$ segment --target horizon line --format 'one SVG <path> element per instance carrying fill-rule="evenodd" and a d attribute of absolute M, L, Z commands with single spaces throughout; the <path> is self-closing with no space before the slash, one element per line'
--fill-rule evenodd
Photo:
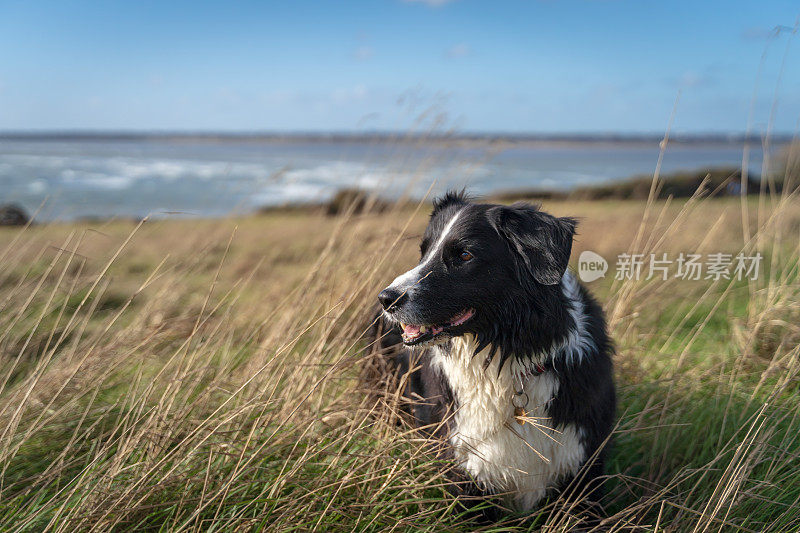
<path fill-rule="evenodd" d="M 22 130 L 18 129 L 0 130 L 0 140 L 101 140 L 114 140 L 155 138 L 172 139 L 290 140 L 387 140 L 400 141 L 427 139 L 461 141 L 563 141 L 610 141 L 615 142 L 634 141 L 662 141 L 665 137 L 665 132 L 645 131 L 536 131 L 466 130 L 462 131 L 415 133 L 396 130 L 238 130 L 126 129 L 54 128 Z M 670 140 L 678 142 L 694 141 L 733 142 L 763 142 L 765 137 L 761 132 L 730 131 L 681 131 L 669 133 Z M 768 138 L 774 142 L 789 142 L 797 138 L 797 133 L 781 132 L 772 132 Z"/>

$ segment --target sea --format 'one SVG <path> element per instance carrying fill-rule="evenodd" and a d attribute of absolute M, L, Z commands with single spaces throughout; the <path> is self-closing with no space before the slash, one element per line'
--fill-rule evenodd
<path fill-rule="evenodd" d="M 342 188 L 362 188 L 388 198 L 424 198 L 451 188 L 465 188 L 478 196 L 522 189 L 566 189 L 654 173 L 661 150 L 657 139 L 630 141 L 517 141 L 417 139 L 261 139 L 217 137 L 63 137 L 0 138 L 0 204 L 17 203 L 42 221 L 95 218 L 186 217 L 218 217 L 251 213 L 263 207 L 324 202 Z M 666 145 L 661 166 L 661 173 L 743 164 L 743 142 L 693 142 Z M 757 175 L 761 170 L 763 153 L 759 144 L 750 148 L 748 166 Z"/>

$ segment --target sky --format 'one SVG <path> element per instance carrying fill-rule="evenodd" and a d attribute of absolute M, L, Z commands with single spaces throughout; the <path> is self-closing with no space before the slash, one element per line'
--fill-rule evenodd
<path fill-rule="evenodd" d="M 435 129 L 468 132 L 594 133 L 599 132 L 649 133 L 665 131 L 674 108 L 673 131 L 686 133 L 762 131 L 795 132 L 800 118 L 800 44 L 796 30 L 800 7 L 797 0 L 657 1 L 645 0 L 409 0 L 209 2 L 194 0 L 108 2 L 0 0 L 0 130 L 354 131 Z"/>

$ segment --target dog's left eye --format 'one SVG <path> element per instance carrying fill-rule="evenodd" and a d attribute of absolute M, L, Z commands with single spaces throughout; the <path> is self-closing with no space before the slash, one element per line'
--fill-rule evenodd
<path fill-rule="evenodd" d="M 465 262 L 470 260 L 474 257 L 471 253 L 467 251 L 463 251 L 460 255 L 460 259 Z"/>

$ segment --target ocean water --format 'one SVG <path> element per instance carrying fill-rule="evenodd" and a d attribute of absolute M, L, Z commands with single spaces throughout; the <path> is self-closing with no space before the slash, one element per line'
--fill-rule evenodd
<path fill-rule="evenodd" d="M 264 206 L 323 201 L 345 186 L 374 190 L 390 198 L 408 194 L 415 198 L 437 193 L 449 187 L 466 187 L 476 195 L 523 188 L 571 189 L 575 186 L 620 179 L 654 172 L 659 152 L 658 144 L 538 143 L 502 149 L 490 146 L 447 146 L 437 142 L 394 143 L 380 142 L 275 142 L 236 140 L 177 140 L 157 139 L 125 140 L 0 140 L 0 203 L 17 202 L 32 212 L 39 209 L 39 220 L 67 220 L 86 217 L 213 216 L 247 213 Z M 666 151 L 661 173 L 723 165 L 738 166 L 742 162 L 742 146 L 718 145 L 670 145 Z M 762 156 L 760 149 L 751 149 L 750 168 L 760 172 Z"/>

